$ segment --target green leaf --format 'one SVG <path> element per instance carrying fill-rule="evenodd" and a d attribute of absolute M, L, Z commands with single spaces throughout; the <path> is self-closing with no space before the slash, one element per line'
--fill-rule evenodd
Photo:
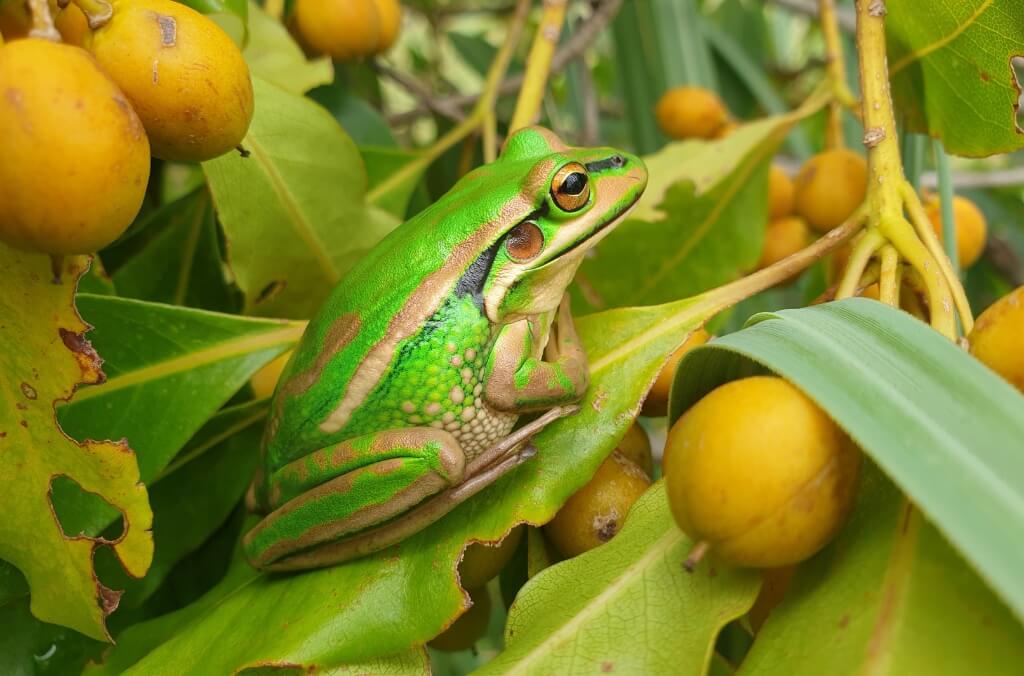
<path fill-rule="evenodd" d="M 294 94 L 303 94 L 316 87 L 332 82 L 334 75 L 332 63 L 328 57 L 320 57 L 307 60 L 302 50 L 280 22 L 271 18 L 255 3 L 249 1 L 249 40 L 242 52 L 253 76 L 264 80 Z"/>
<path fill-rule="evenodd" d="M 835 542 L 798 568 L 782 603 L 773 610 L 739 671 L 744 676 L 775 674 L 791 676 L 845 673 L 953 675 L 975 673 L 993 676 L 1017 674 L 1024 659 L 1024 629 L 947 542 L 871 463 L 865 469 L 856 510 Z"/>
<path fill-rule="evenodd" d="M 136 626 L 124 633 L 110 656 L 120 670 L 134 664 L 139 674 L 186 673 L 199 669 L 221 673 L 268 661 L 286 661 L 305 665 L 355 662 L 379 655 L 399 653 L 436 635 L 462 610 L 465 599 L 456 581 L 455 568 L 467 540 L 498 541 L 518 522 L 545 523 L 565 500 L 586 483 L 635 418 L 642 397 L 667 357 L 715 308 L 697 301 L 686 300 L 658 307 L 620 309 L 579 319 L 578 327 L 591 364 L 591 384 L 578 414 L 554 423 L 535 438 L 537 456 L 429 528 L 386 551 L 342 565 L 292 576 L 258 576 L 236 571 L 204 599 L 173 616 Z M 217 638 L 239 626 L 246 626 L 245 636 L 235 633 L 228 643 Z"/>
<path fill-rule="evenodd" d="M 164 206 L 152 216 L 144 234 L 146 240 L 131 257 L 113 273 L 113 282 L 119 295 L 143 300 L 223 311 L 236 309 L 236 296 L 225 277 L 211 200 L 206 190 L 198 190 Z"/>
<path fill-rule="evenodd" d="M 245 297 L 248 313 L 305 318 L 315 311 L 344 273 L 399 221 L 392 216 L 365 203 L 366 176 L 357 147 L 325 110 L 304 97 L 291 94 L 257 78 L 254 82 L 256 112 L 243 145 L 250 155 L 230 153 L 203 164 L 229 246 L 229 261 Z"/>
<path fill-rule="evenodd" d="M 64 533 L 50 498 L 51 487 L 57 478 L 76 486 L 93 499 L 117 510 L 124 516 L 124 532 L 111 543 L 123 566 L 133 576 L 143 575 L 153 556 L 153 541 L 148 531 L 152 518 L 145 488 L 140 482 L 135 455 L 125 442 L 89 441 L 79 444 L 65 434 L 55 420 L 54 405 L 70 398 L 79 385 L 101 379 L 100 359 L 84 337 L 88 327 L 74 310 L 74 288 L 88 265 L 87 257 L 67 257 L 59 269 L 60 281 L 55 281 L 50 256 L 19 252 L 0 243 L 0 265 L 5 277 L 0 289 L 0 417 L 0 457 L 3 461 L 0 484 L 4 507 L 0 525 L 0 558 L 16 566 L 24 575 L 31 591 L 31 612 L 42 621 L 65 625 L 98 640 L 108 639 L 104 618 L 117 606 L 118 593 L 104 587 L 95 577 L 92 560 L 95 548 L 107 543 L 77 532 Z M 90 439 L 106 439 L 109 435 L 93 435 Z"/>
<path fill-rule="evenodd" d="M 183 452 L 187 461 L 162 476 L 149 487 L 150 499 L 154 516 L 153 531 L 156 548 L 153 563 L 145 577 L 139 580 L 122 579 L 117 582 L 126 589 L 123 606 L 136 608 L 155 591 L 178 562 L 201 545 L 228 517 L 243 495 L 256 468 L 263 421 L 266 417 L 267 405 L 265 401 L 237 406 L 220 413 L 207 424 Z"/>
<path fill-rule="evenodd" d="M 511 608 L 505 632 L 506 650 L 477 673 L 484 674 L 588 674 L 608 672 L 632 674 L 653 673 L 705 674 L 718 632 L 726 623 L 745 613 L 752 606 L 760 585 L 760 572 L 748 569 L 702 567 L 690 574 L 680 565 L 694 544 L 677 527 L 668 509 L 663 482 L 658 482 L 633 506 L 620 533 L 607 544 L 545 570 L 525 584 Z"/>
<path fill-rule="evenodd" d="M 857 298 L 808 308 L 754 316 L 748 329 L 722 337 L 688 354 L 677 373 L 671 397 L 670 421 L 718 384 L 767 368 L 790 380 L 827 411 L 910 497 L 1020 616 L 1024 618 L 1024 586 L 1020 574 L 1024 567 L 1024 456 L 1024 395 L 935 331 L 909 315 L 872 300 Z"/>
<path fill-rule="evenodd" d="M 914 0 L 888 0 L 886 22 L 889 66 L 894 96 L 909 130 L 929 134 L 941 139 L 947 151 L 954 154 L 975 157 L 1008 152 L 1024 147 L 1024 135 L 1016 128 L 1015 117 L 1019 92 L 1011 66 L 1012 57 L 1024 54 L 1020 36 L 1024 30 L 1024 6 L 1014 0 L 949 0 L 924 7 Z"/>
<path fill-rule="evenodd" d="M 96 327 L 90 336 L 105 360 L 106 383 L 79 391 L 71 404 L 59 409 L 61 425 L 82 438 L 127 438 L 137 450 L 142 481 L 149 483 L 208 419 L 236 393 L 260 367 L 295 344 L 303 328 L 299 323 L 247 318 L 126 299 L 101 296 L 78 295 L 78 307 L 87 321 Z"/>
<path fill-rule="evenodd" d="M 626 118 L 632 137 L 632 144 L 638 153 L 650 153 L 661 147 L 665 141 L 665 137 L 658 128 L 654 116 L 654 108 L 666 87 L 666 80 L 663 68 L 664 60 L 661 55 L 657 28 L 650 2 L 625 2 L 612 23 L 617 67 L 617 78 L 626 110 Z"/>
<path fill-rule="evenodd" d="M 600 243 L 594 255 L 584 260 L 578 280 L 582 298 L 595 309 L 661 302 L 701 292 L 734 279 L 755 266 L 761 255 L 767 206 L 767 177 L 769 160 L 793 124 L 821 106 L 822 98 L 817 96 L 797 111 L 742 126 L 720 141 L 688 141 L 669 144 L 658 153 L 645 157 L 651 179 L 631 218 L 617 228 Z"/>
<path fill-rule="evenodd" d="M 0 604 L 0 673 L 10 676 L 18 676 L 36 674 L 78 674 L 89 660 L 94 658 L 102 651 L 104 644 L 61 626 L 41 622 L 30 614 L 28 598 L 11 603 Z"/>
<path fill-rule="evenodd" d="M 360 150 L 366 169 L 368 180 L 368 187 L 371 194 L 375 187 L 401 168 L 417 157 L 416 153 L 404 149 L 374 146 L 361 146 Z M 422 177 L 425 166 L 421 171 L 412 175 L 400 185 L 387 192 L 374 196 L 372 203 L 390 213 L 397 218 L 404 220 L 408 209 L 409 202 Z"/>
<path fill-rule="evenodd" d="M 248 0 L 180 0 L 184 4 L 199 12 L 207 15 L 225 30 L 237 44 L 243 44 L 247 36 L 248 26 Z"/>

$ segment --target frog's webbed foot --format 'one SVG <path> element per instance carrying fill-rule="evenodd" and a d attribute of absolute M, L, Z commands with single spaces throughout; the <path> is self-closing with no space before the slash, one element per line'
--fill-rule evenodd
<path fill-rule="evenodd" d="M 460 504 L 535 455 L 537 450 L 527 442 L 533 436 L 553 421 L 579 411 L 577 406 L 564 406 L 554 408 L 518 429 L 475 458 L 465 469 L 465 480 L 455 483 L 428 498 L 410 510 L 407 505 L 392 509 L 392 520 L 343 537 L 321 542 L 311 548 L 292 548 L 291 552 L 254 564 L 264 570 L 273 571 L 301 570 L 335 564 L 370 554 L 395 544 L 435 522 Z M 252 532 L 246 536 L 247 549 Z M 290 502 L 277 511 L 286 509 Z"/>

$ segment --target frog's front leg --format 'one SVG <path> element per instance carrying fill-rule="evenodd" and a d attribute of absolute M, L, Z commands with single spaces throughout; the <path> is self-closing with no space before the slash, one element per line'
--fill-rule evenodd
<path fill-rule="evenodd" d="M 388 430 L 360 436 L 311 453 L 277 470 L 269 479 L 266 490 L 256 491 L 257 509 L 270 513 L 245 536 L 244 546 L 247 557 L 256 568 L 269 569 L 277 561 L 300 552 L 309 552 L 309 567 L 331 563 L 317 560 L 318 549 L 345 536 L 380 524 L 407 511 L 427 498 L 462 482 L 466 467 L 465 454 L 455 437 L 447 431 L 425 427 Z"/>
<path fill-rule="evenodd" d="M 584 396 L 589 383 L 589 372 L 585 354 L 573 324 L 568 298 L 560 304 L 545 352 L 546 360 L 534 356 L 535 334 L 531 320 L 522 320 L 502 328 L 487 361 L 484 392 L 484 398 L 492 407 L 500 411 L 521 413 L 546 409 L 556 405 L 577 402 Z"/>

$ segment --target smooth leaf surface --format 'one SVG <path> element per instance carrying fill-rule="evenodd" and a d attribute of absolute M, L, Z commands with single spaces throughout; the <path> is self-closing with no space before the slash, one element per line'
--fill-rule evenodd
<path fill-rule="evenodd" d="M 705 674 L 718 632 L 726 623 L 748 611 L 760 587 L 760 574 L 755 570 L 704 566 L 688 574 L 681 564 L 694 544 L 677 527 L 669 510 L 663 482 L 658 482 L 640 498 L 630 511 L 622 529 L 611 542 L 543 571 L 523 586 L 510 610 L 505 632 L 506 649 L 478 673 L 485 674 L 589 674 L 605 672 L 632 674 L 651 673 Z"/>
<path fill-rule="evenodd" d="M 1024 618 L 1024 506 L 1024 396 L 957 346 L 909 315 L 872 300 L 856 298 L 812 307 L 754 316 L 748 329 L 719 338 L 687 355 L 675 377 L 669 415 L 672 420 L 716 385 L 766 368 L 786 377 L 824 408 L 910 497 L 1004 599 L 1019 617 Z"/>
<path fill-rule="evenodd" d="M 247 158 L 233 152 L 203 164 L 229 245 L 229 261 L 245 297 L 248 313 L 303 318 L 312 314 L 346 271 L 399 221 L 392 216 L 365 203 L 366 175 L 357 147 L 325 109 L 308 100 L 255 78 L 256 112 L 243 145 L 250 153 Z"/>
<path fill-rule="evenodd" d="M 308 59 L 282 23 L 271 18 L 256 3 L 248 2 L 249 39 L 242 52 L 253 76 L 264 80 L 294 94 L 303 94 L 316 87 L 333 81 L 334 72 L 331 60 L 327 56 Z"/>
<path fill-rule="evenodd" d="M 144 233 L 146 240 L 111 276 L 118 295 L 143 300 L 222 311 L 236 309 L 236 296 L 225 277 L 210 195 L 204 190 L 197 190 L 163 207 L 154 214 Z"/>
<path fill-rule="evenodd" d="M 866 465 L 856 509 L 838 539 L 818 555 L 799 566 L 784 600 L 770 615 L 738 672 L 744 676 L 776 675 L 787 676 L 852 673 L 898 676 L 904 674 L 955 675 L 973 673 L 995 676 L 1017 674 L 1024 659 L 1024 629 L 948 543 L 872 464 Z"/>
<path fill-rule="evenodd" d="M 1011 65 L 1011 57 L 1024 55 L 1021 37 L 1024 32 L 1024 5 L 1014 0 L 945 0 L 924 5 L 914 0 L 888 0 L 886 28 L 890 74 L 894 97 L 909 129 L 941 138 L 948 153 L 974 157 L 1009 152 L 1024 147 L 1024 137 L 1015 122 L 1019 91 Z"/>
<path fill-rule="evenodd" d="M 55 418 L 54 404 L 69 399 L 80 384 L 101 381 L 100 359 L 84 337 L 88 327 L 74 310 L 74 288 L 89 263 L 86 257 L 66 257 L 56 283 L 49 256 L 19 252 L 0 244 L 0 265 L 5 277 L 0 289 L 0 391 L 4 397 L 0 412 L 0 454 L 5 464 L 0 480 L 4 508 L 0 524 L 0 557 L 23 572 L 31 592 L 31 612 L 42 621 L 65 625 L 95 639 L 106 639 L 105 617 L 117 606 L 119 594 L 101 585 L 95 576 L 92 561 L 95 548 L 108 543 L 76 532 L 64 533 L 50 501 L 51 484 L 58 476 L 70 481 L 124 514 L 124 532 L 111 544 L 124 568 L 135 577 L 144 574 L 153 556 L 153 541 L 149 531 L 152 519 L 145 487 L 141 484 L 135 455 L 125 442 L 89 441 L 79 444 L 64 433 Z M 101 441 L 109 436 L 100 434 L 90 437 Z"/>
<path fill-rule="evenodd" d="M 111 664 L 123 669 L 134 663 L 136 674 L 182 673 L 202 669 L 224 673 L 270 660 L 312 665 L 357 662 L 374 656 L 398 653 L 435 636 L 464 608 L 465 599 L 455 577 L 456 563 L 467 541 L 498 541 L 518 522 L 545 523 L 568 497 L 586 483 L 635 418 L 642 397 L 669 353 L 716 308 L 689 299 L 657 307 L 621 309 L 579 319 L 578 327 L 590 361 L 591 384 L 578 414 L 553 424 L 534 439 L 538 455 L 429 528 L 386 551 L 336 567 L 289 576 L 258 576 L 237 571 L 194 606 L 126 631 L 111 654 Z M 236 629 L 243 623 L 248 629 L 243 637 Z"/>
<path fill-rule="evenodd" d="M 61 423 L 70 432 L 83 438 L 127 438 L 137 450 L 142 481 L 149 482 L 163 469 L 200 427 L 244 385 L 256 370 L 296 343 L 303 327 L 299 323 L 248 318 L 134 300 L 82 294 L 78 298 L 79 308 L 86 320 L 96 328 L 90 336 L 95 347 L 105 356 L 106 383 L 80 391 L 73 402 L 59 410 Z"/>
<path fill-rule="evenodd" d="M 581 297 L 596 309 L 628 305 L 656 303 L 696 294 L 732 280 L 754 267 L 761 254 L 766 223 L 768 162 L 792 125 L 821 106 L 820 96 L 813 98 L 800 110 L 741 126 L 725 138 L 717 141 L 690 141 L 671 143 L 657 153 L 644 158 L 650 175 L 648 187 L 631 216 L 600 243 L 595 253 L 584 261 L 577 279 Z"/>

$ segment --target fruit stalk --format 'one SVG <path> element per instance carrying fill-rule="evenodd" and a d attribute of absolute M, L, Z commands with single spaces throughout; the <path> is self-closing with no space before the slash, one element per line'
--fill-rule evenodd
<path fill-rule="evenodd" d="M 865 131 L 864 142 L 868 149 L 868 189 L 866 202 L 868 210 L 868 232 L 877 231 L 919 273 L 926 287 L 932 326 L 953 341 L 958 336 L 953 307 L 953 297 L 963 292 L 958 280 L 951 279 L 947 271 L 949 264 L 944 255 L 936 256 L 937 241 L 933 232 L 925 232 L 920 223 L 910 224 L 903 215 L 904 203 L 916 202 L 920 207 L 916 194 L 905 179 L 897 141 L 887 64 L 884 20 L 886 9 L 884 0 L 857 0 L 857 40 L 863 99 L 862 112 Z"/>
<path fill-rule="evenodd" d="M 833 99 L 829 104 L 826 131 L 826 148 L 835 149 L 844 147 L 841 112 L 843 107 L 855 108 L 857 100 L 847 85 L 844 59 L 834 0 L 819 0 L 820 21 L 826 48 L 826 72 Z"/>
<path fill-rule="evenodd" d="M 47 0 L 29 0 L 29 4 L 32 20 L 32 27 L 29 36 L 49 40 L 55 42 L 61 42 L 61 37 L 55 26 L 50 8 Z"/>
<path fill-rule="evenodd" d="M 537 30 L 528 56 L 525 77 L 510 124 L 509 134 L 532 123 L 538 116 L 551 67 L 552 60 L 562 29 L 567 8 L 567 0 L 545 0 L 542 18 Z"/>
<path fill-rule="evenodd" d="M 512 53 L 519 40 L 531 5 L 530 0 L 517 0 L 514 12 L 505 41 L 499 49 L 489 68 L 484 87 L 479 98 L 470 114 L 416 158 L 388 177 L 367 194 L 367 201 L 374 202 L 417 175 L 450 148 L 480 128 L 492 112 L 499 93 L 499 89 L 512 57 Z"/>

